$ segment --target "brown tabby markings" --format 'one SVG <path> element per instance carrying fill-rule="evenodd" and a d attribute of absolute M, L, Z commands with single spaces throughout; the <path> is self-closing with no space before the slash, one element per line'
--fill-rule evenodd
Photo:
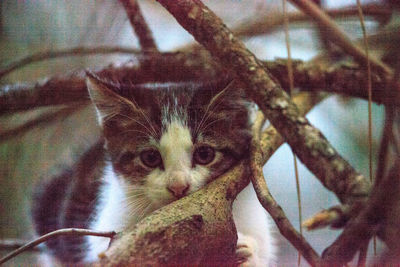
<path fill-rule="evenodd" d="M 235 162 L 246 154 L 250 136 L 247 108 L 243 99 L 242 91 L 237 88 L 233 88 L 225 81 L 208 85 L 194 84 L 181 88 L 179 84 L 159 85 L 144 84 L 131 86 L 117 85 L 97 79 L 89 80 L 97 90 L 90 89 L 92 99 L 104 119 L 102 123 L 108 151 L 115 170 L 134 183 L 142 183 L 151 170 L 141 165 L 138 155 L 144 148 L 153 147 L 157 144 L 171 122 L 176 120 L 190 129 L 192 143 L 195 145 L 199 143 L 209 144 L 224 155 L 208 167 L 211 171 L 209 181 L 222 174 Z M 118 161 L 125 151 L 131 151 L 136 156 L 129 165 L 121 166 Z"/>

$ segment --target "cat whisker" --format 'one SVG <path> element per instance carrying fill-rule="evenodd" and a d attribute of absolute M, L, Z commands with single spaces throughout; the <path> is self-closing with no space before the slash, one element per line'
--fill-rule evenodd
<path fill-rule="evenodd" d="M 225 119 L 223 118 L 218 118 L 220 119 L 216 119 L 210 122 L 204 127 L 200 130 L 205 131 L 209 128 L 209 127 L 215 123 L 220 121 Z"/>
<path fill-rule="evenodd" d="M 151 123 L 149 118 L 148 117 L 143 111 L 141 108 L 138 108 L 139 111 L 143 117 L 147 122 L 149 126 L 150 126 L 152 130 L 153 136 L 155 138 L 159 137 L 156 130 L 155 129 Z M 133 98 L 132 100 L 137 107 L 139 107 L 139 106 L 135 100 Z"/>
<path fill-rule="evenodd" d="M 143 218 L 149 214 L 149 210 L 150 211 L 152 206 L 150 202 L 142 211 L 142 213 L 139 217 L 139 220 L 143 219 Z"/>
<path fill-rule="evenodd" d="M 129 200 L 137 200 L 135 199 L 140 198 L 146 196 L 146 194 L 144 193 L 138 193 L 136 194 L 130 194 L 126 197 L 128 201 Z"/>
<path fill-rule="evenodd" d="M 151 206 L 151 203 L 145 199 L 141 198 L 142 199 L 137 199 L 137 201 L 128 203 L 128 210 L 130 210 L 131 211 L 129 216 L 135 215 L 134 216 L 138 222 L 140 220 L 146 215 L 147 215 L 147 212 Z"/>
<path fill-rule="evenodd" d="M 214 110 L 219 106 L 222 101 L 222 99 L 221 97 L 228 87 L 227 87 L 214 97 L 212 101 L 207 106 L 206 110 L 200 122 L 197 126 L 195 132 L 195 134 L 196 136 L 201 129 L 203 125 L 208 119 L 211 115 Z"/>
<path fill-rule="evenodd" d="M 126 134 L 131 132 L 135 132 L 143 134 L 142 135 L 138 135 L 134 136 L 137 138 L 142 137 L 146 138 L 144 137 L 148 137 L 148 134 L 142 131 L 138 130 L 128 130 L 121 132 L 121 135 Z"/>

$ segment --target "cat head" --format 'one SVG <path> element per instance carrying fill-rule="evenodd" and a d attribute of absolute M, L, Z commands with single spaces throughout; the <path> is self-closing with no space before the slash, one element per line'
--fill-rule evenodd
<path fill-rule="evenodd" d="M 126 195 L 143 204 L 143 209 L 154 210 L 199 189 L 228 170 L 239 160 L 247 155 L 250 138 L 250 131 L 247 105 L 241 89 L 232 87 L 233 82 L 227 80 L 207 83 L 175 83 L 124 85 L 107 82 L 92 74 L 88 74 L 87 85 L 91 99 L 96 108 L 99 123 L 102 128 L 105 141 L 105 146 L 115 171 L 124 186 Z"/>

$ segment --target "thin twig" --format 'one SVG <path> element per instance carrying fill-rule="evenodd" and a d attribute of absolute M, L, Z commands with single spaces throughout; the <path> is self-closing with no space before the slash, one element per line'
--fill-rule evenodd
<path fill-rule="evenodd" d="M 114 231 L 108 232 L 93 231 L 93 230 L 74 228 L 64 228 L 66 229 L 61 229 L 51 232 L 40 237 L 28 243 L 12 252 L 8 254 L 4 257 L 0 259 L 0 264 L 2 264 L 12 258 L 19 254 L 36 246 L 48 240 L 57 236 L 63 235 L 72 236 L 88 236 L 86 235 L 93 236 L 113 238 L 116 234 Z"/>
<path fill-rule="evenodd" d="M 150 29 L 144 18 L 137 0 L 119 0 L 123 5 L 126 11 L 127 15 L 132 27 L 138 38 L 141 47 L 144 52 L 148 51 L 157 52 L 158 49 Z"/>
<path fill-rule="evenodd" d="M 100 46 L 98 47 L 78 47 L 56 50 L 50 50 L 42 51 L 32 55 L 27 56 L 19 60 L 10 63 L 1 69 L 0 70 L 0 78 L 18 69 L 30 64 L 46 60 L 62 57 L 74 56 L 91 55 L 96 55 L 116 53 L 129 54 L 140 54 L 141 52 L 136 49 L 132 48 L 122 47 L 116 47 Z"/>
<path fill-rule="evenodd" d="M 70 106 L 64 107 L 56 111 L 52 111 L 42 114 L 36 118 L 29 121 L 21 125 L 11 129 L 0 131 L 0 143 L 12 138 L 16 137 L 32 129 L 42 125 L 46 125 L 58 119 L 66 117 L 78 111 L 85 106 L 82 102 L 81 104 L 73 104 Z"/>
<path fill-rule="evenodd" d="M 250 18 L 252 19 L 241 23 L 232 30 L 237 37 L 250 37 L 270 33 L 278 29 L 283 25 L 284 17 L 282 14 L 274 13 L 271 16 L 258 18 Z M 363 5 L 363 9 L 366 16 L 376 17 L 377 20 L 385 22 L 389 20 L 392 14 L 392 10 L 383 5 L 371 3 Z M 358 15 L 357 6 L 349 6 L 344 8 L 325 10 L 326 13 L 333 18 L 339 18 L 353 17 Z M 310 17 L 300 12 L 288 12 L 288 17 L 292 24 L 310 21 Z M 178 51 L 187 51 L 194 48 L 197 44 L 188 44 L 175 49 Z"/>
<path fill-rule="evenodd" d="M 369 176 L 371 183 L 373 178 L 372 163 L 372 79 L 370 59 L 368 42 L 367 37 L 366 30 L 364 22 L 364 18 L 360 0 L 357 0 L 357 4 L 359 13 L 361 28 L 362 28 L 364 47 L 365 45 L 365 52 L 367 64 L 367 74 L 368 108 L 368 136 L 369 158 Z"/>
<path fill-rule="evenodd" d="M 310 16 L 318 23 L 324 27 L 329 31 L 330 40 L 336 44 L 340 47 L 347 53 L 355 58 L 359 62 L 366 65 L 368 60 L 366 55 L 363 50 L 356 46 L 343 32 L 331 18 L 314 3 L 309 0 L 290 0 L 293 4 L 297 5 L 300 9 Z M 368 58 L 370 59 L 371 67 L 378 70 L 386 75 L 391 76 L 393 72 L 390 67 L 378 59 L 373 57 Z"/>
<path fill-rule="evenodd" d="M 363 36 L 363 42 L 365 47 L 365 51 L 367 67 L 367 80 L 368 102 L 368 148 L 369 170 L 369 178 L 371 183 L 373 180 L 373 169 L 372 163 L 373 165 L 372 144 L 372 89 L 371 66 L 368 41 L 367 36 L 366 29 L 364 21 L 364 17 L 362 8 L 360 0 L 357 0 L 357 5 Z M 376 255 L 376 238 L 374 235 L 373 239 L 373 243 L 374 255 Z M 362 255 L 363 250 L 360 250 L 360 260 Z"/>
<path fill-rule="evenodd" d="M 234 34 L 239 37 L 243 37 L 259 35 L 269 33 L 275 30 L 283 25 L 284 21 L 284 16 L 280 14 L 272 14 L 272 16 L 259 18 L 257 19 L 252 18 L 252 20 L 243 22 L 238 26 L 233 29 Z M 392 10 L 384 6 L 377 4 L 367 4 L 363 6 L 363 10 L 366 16 L 371 16 L 381 18 L 388 20 L 392 14 Z M 343 7 L 345 8 L 325 10 L 326 13 L 333 18 L 338 18 L 353 17 L 358 15 L 357 6 Z M 292 24 L 295 23 L 311 21 L 309 16 L 299 12 L 291 12 L 287 14 L 289 20 Z"/>
<path fill-rule="evenodd" d="M 287 52 L 287 67 L 289 83 L 289 93 L 290 97 L 292 97 L 294 86 L 293 68 L 290 45 L 289 30 L 289 20 L 287 14 L 287 4 L 286 0 L 282 0 L 283 5 L 284 23 L 285 40 Z M 298 211 L 299 227 L 300 235 L 303 236 L 302 223 L 302 211 L 301 196 L 300 181 L 296 156 L 292 150 L 294 168 L 295 174 L 295 180 L 297 195 L 298 207 Z M 298 267 L 301 263 L 301 254 L 302 253 L 298 252 Z"/>
<path fill-rule="evenodd" d="M 318 34 L 319 42 L 324 50 L 324 51 L 332 61 L 337 61 L 342 54 L 338 48 L 329 40 L 329 31 L 326 31 L 326 30 L 322 25 L 318 24 L 316 26 Z M 320 0 L 314 0 L 315 3 L 322 9 L 324 9 Z M 327 10 L 323 10 L 327 13 L 328 14 Z"/>
<path fill-rule="evenodd" d="M 18 239 L 0 239 L 0 250 L 14 250 L 19 248 L 23 246 L 29 242 L 30 241 Z M 38 247 L 32 247 L 31 250 L 37 251 L 41 251 L 40 246 L 36 246 Z"/>
<path fill-rule="evenodd" d="M 323 210 L 319 212 L 312 217 L 308 219 L 303 222 L 303 226 L 307 228 L 308 231 L 313 230 L 325 227 L 331 225 L 340 219 L 342 215 L 341 214 L 341 210 L 340 210 L 335 207 L 336 208 L 332 208 L 325 210 Z M 338 207 L 347 207 L 347 205 L 342 205 Z"/>

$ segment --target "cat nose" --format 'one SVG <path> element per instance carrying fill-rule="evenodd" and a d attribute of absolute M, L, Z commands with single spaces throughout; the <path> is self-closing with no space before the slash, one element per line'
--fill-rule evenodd
<path fill-rule="evenodd" d="M 185 196 L 189 189 L 189 184 L 185 182 L 175 182 L 177 183 L 172 183 L 167 187 L 168 191 L 169 191 L 178 199 L 183 197 L 184 196 Z"/>

